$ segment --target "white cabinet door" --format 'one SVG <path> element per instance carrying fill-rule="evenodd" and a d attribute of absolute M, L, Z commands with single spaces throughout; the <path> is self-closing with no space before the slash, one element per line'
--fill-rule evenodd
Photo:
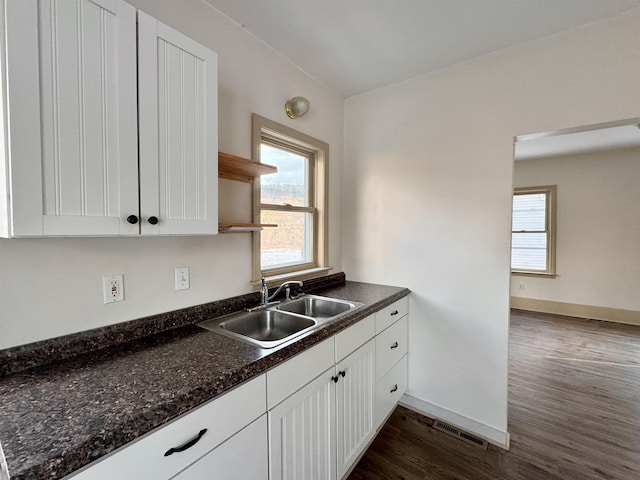
<path fill-rule="evenodd" d="M 374 415 L 375 377 L 374 367 L 375 363 L 375 340 L 371 340 L 337 365 L 337 375 L 340 381 L 336 384 L 337 436 L 337 479 L 342 478 L 358 458 L 375 434 Z"/>
<path fill-rule="evenodd" d="M 218 197 L 217 188 L 217 57 L 216 53 L 156 20 L 143 12 L 138 12 L 138 49 L 140 160 L 140 196 L 141 228 L 143 234 L 214 234 L 218 233 L 217 206 Z M 154 225 L 148 220 L 157 217 L 158 223 Z"/>
<path fill-rule="evenodd" d="M 269 432 L 270 480 L 332 480 L 336 479 L 335 456 L 335 399 L 334 366 L 268 412 Z"/>
<path fill-rule="evenodd" d="M 9 0 L 4 5 L 3 39 L 6 43 L 5 72 L 6 103 L 4 107 L 6 148 L 9 176 L 8 236 L 77 235 L 117 235 L 138 234 L 138 226 L 126 222 L 127 216 L 138 213 L 138 170 L 136 68 L 136 26 L 135 9 L 121 0 Z"/>
<path fill-rule="evenodd" d="M 267 424 L 266 414 L 258 419 L 219 446 L 172 479 L 174 480 L 268 480 Z"/>

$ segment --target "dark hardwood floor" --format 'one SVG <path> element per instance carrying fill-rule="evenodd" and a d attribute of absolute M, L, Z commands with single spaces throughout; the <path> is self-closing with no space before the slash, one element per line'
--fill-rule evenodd
<path fill-rule="evenodd" d="M 430 420 L 399 406 L 350 476 L 349 480 L 375 479 L 434 480 L 640 480 L 640 327 L 516 311 L 511 314 L 509 377 L 509 431 L 511 435 L 511 448 L 508 452 L 492 446 L 486 451 L 432 429 Z"/>

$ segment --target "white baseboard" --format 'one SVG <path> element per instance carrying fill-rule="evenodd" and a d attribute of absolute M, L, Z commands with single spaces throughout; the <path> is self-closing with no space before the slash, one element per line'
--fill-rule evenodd
<path fill-rule="evenodd" d="M 486 440 L 490 443 L 506 450 L 509 450 L 510 438 L 509 433 L 495 428 L 426 401 L 406 394 L 401 397 L 399 404 L 420 414 L 449 423 L 464 430 L 474 434 Z"/>
<path fill-rule="evenodd" d="M 635 325 L 640 325 L 640 311 L 615 308 L 576 304 L 563 302 L 551 301 L 522 297 L 511 296 L 511 308 L 528 311 L 574 317 L 607 321 Z"/>

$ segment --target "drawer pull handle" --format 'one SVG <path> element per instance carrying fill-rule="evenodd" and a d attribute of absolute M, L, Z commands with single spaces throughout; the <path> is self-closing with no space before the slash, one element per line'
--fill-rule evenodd
<path fill-rule="evenodd" d="M 331 379 L 334 383 L 337 383 L 339 381 L 339 377 L 337 376 L 332 376 Z"/>
<path fill-rule="evenodd" d="M 190 448 L 199 442 L 199 441 L 207 431 L 206 427 L 200 431 L 196 437 L 184 444 L 178 447 L 171 448 L 165 452 L 164 456 L 168 456 L 176 453 L 184 451 Z"/>
<path fill-rule="evenodd" d="M 346 374 L 346 371 L 339 371 L 338 374 L 344 378 Z"/>
<path fill-rule="evenodd" d="M 393 316 L 397 315 L 399 313 L 398 310 L 396 310 L 392 312 L 391 311 L 390 315 Z"/>
<path fill-rule="evenodd" d="M 393 388 L 390 391 L 390 393 L 393 393 L 398 390 L 398 386 L 396 383 Z"/>
<path fill-rule="evenodd" d="M 395 342 L 394 344 L 390 346 L 390 349 L 394 349 L 399 347 L 399 346 L 398 342 Z"/>

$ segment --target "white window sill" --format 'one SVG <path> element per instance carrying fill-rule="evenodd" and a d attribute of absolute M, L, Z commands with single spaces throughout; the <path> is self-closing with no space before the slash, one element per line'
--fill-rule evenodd
<path fill-rule="evenodd" d="M 309 269 L 303 270 L 278 275 L 268 276 L 265 277 L 266 284 L 270 287 L 279 285 L 290 280 L 298 280 L 302 281 L 320 277 L 326 276 L 333 267 L 317 267 Z M 250 285 L 255 286 L 260 286 L 262 281 L 258 280 L 250 282 Z"/>
<path fill-rule="evenodd" d="M 534 276 L 541 277 L 554 278 L 558 276 L 558 274 L 549 272 L 526 271 L 512 270 L 510 275 L 519 276 Z"/>

